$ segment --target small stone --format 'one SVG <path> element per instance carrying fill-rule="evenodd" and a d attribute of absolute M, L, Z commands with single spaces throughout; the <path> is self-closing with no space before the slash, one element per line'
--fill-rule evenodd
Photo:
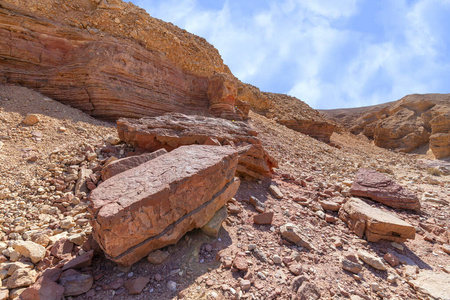
<path fill-rule="evenodd" d="M 282 237 L 289 241 L 307 249 L 312 250 L 314 250 L 311 239 L 301 233 L 301 231 L 298 227 L 291 223 L 288 223 L 280 227 L 280 232 Z"/>
<path fill-rule="evenodd" d="M 234 267 L 239 270 L 243 271 L 247 271 L 248 269 L 248 263 L 245 257 L 241 256 L 236 256 L 233 261 L 233 267 Z"/>
<path fill-rule="evenodd" d="M 400 264 L 399 260 L 394 254 L 390 253 L 386 253 L 383 258 L 393 267 L 395 267 Z"/>
<path fill-rule="evenodd" d="M 58 126 L 58 131 L 62 132 L 66 132 L 67 130 L 67 128 L 66 127 L 60 126 L 59 128 Z"/>
<path fill-rule="evenodd" d="M 38 244 L 31 241 L 19 241 L 18 243 L 14 245 L 14 249 L 22 255 L 26 257 L 30 258 L 33 263 L 36 263 L 40 261 L 44 258 L 46 254 L 46 250 L 43 246 Z"/>
<path fill-rule="evenodd" d="M 371 283 L 370 286 L 373 292 L 377 292 L 380 291 L 380 287 L 378 283 Z"/>
<path fill-rule="evenodd" d="M 280 256 L 276 254 L 272 257 L 273 262 L 276 264 L 281 264 L 282 262 L 282 260 Z"/>
<path fill-rule="evenodd" d="M 108 136 L 106 140 L 106 142 L 112 145 L 118 145 L 116 144 L 120 143 L 120 139 L 116 136 Z"/>
<path fill-rule="evenodd" d="M 135 279 L 130 279 L 125 282 L 125 286 L 127 289 L 129 294 L 133 295 L 136 294 L 140 294 L 150 280 L 148 277 L 142 277 L 142 276 Z"/>
<path fill-rule="evenodd" d="M 264 213 L 265 209 L 265 204 L 255 197 L 254 196 L 250 196 L 249 201 L 249 203 L 253 205 L 254 206 L 256 211 L 260 213 Z"/>
<path fill-rule="evenodd" d="M 370 265 L 376 269 L 384 271 L 387 269 L 386 266 L 379 257 L 376 257 L 372 255 L 366 251 L 362 250 L 359 250 L 358 253 L 358 257 L 366 263 Z"/>
<path fill-rule="evenodd" d="M 29 114 L 23 119 L 22 123 L 26 125 L 31 126 L 39 122 L 40 120 L 38 116 L 39 115 L 33 114 Z"/>
<path fill-rule="evenodd" d="M 396 282 L 398 278 L 398 276 L 393 274 L 391 274 L 387 277 L 387 281 L 390 283 L 396 283 Z"/>
<path fill-rule="evenodd" d="M 154 275 L 154 279 L 159 282 L 160 280 L 161 282 L 162 278 L 161 274 L 158 273 Z"/>
<path fill-rule="evenodd" d="M 289 266 L 289 271 L 293 273 L 293 274 L 298 276 L 298 275 L 302 274 L 303 270 L 302 265 L 299 263 L 294 263 L 290 265 Z"/>
<path fill-rule="evenodd" d="M 357 274 L 358 273 L 362 270 L 362 265 L 358 263 L 351 261 L 345 258 L 343 258 L 342 261 L 342 268 L 347 271 Z"/>
<path fill-rule="evenodd" d="M 7 285 L 8 289 L 12 289 L 21 287 L 25 287 L 29 286 L 35 282 L 36 280 L 37 275 L 36 271 L 29 269 L 18 269 L 8 278 L 7 283 Z"/>
<path fill-rule="evenodd" d="M 272 224 L 272 222 L 274 214 L 273 212 L 267 212 L 265 213 L 259 214 L 254 216 L 253 219 L 254 224 L 263 225 L 268 225 Z"/>
<path fill-rule="evenodd" d="M 160 250 L 158 250 L 151 252 L 147 257 L 147 259 L 150 263 L 155 264 L 160 264 L 166 260 L 170 255 L 168 252 L 164 252 Z"/>
<path fill-rule="evenodd" d="M 168 281 L 167 286 L 167 287 L 170 291 L 175 292 L 177 291 L 177 283 L 173 281 Z"/>
<path fill-rule="evenodd" d="M 240 286 L 243 291 L 247 291 L 251 288 L 251 284 L 250 280 L 241 280 L 240 285 Z"/>
<path fill-rule="evenodd" d="M 442 249 L 445 253 L 450 254 L 450 245 L 446 244 L 445 244 L 441 246 Z"/>
<path fill-rule="evenodd" d="M 222 226 L 222 224 L 228 216 L 227 209 L 226 205 L 222 207 L 222 208 L 218 210 L 209 222 L 201 228 L 204 233 L 209 236 L 213 237 L 217 237 Z"/>
<path fill-rule="evenodd" d="M 284 196 L 282 192 L 280 191 L 279 187 L 274 184 L 272 184 L 269 186 L 269 190 L 272 195 L 276 198 L 278 199 L 282 199 Z"/>

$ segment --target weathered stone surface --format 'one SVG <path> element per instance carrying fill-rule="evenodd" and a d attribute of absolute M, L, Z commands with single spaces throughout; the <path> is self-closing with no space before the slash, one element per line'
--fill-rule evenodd
<path fill-rule="evenodd" d="M 79 196 L 81 192 L 88 193 L 88 191 L 89 191 L 86 184 L 87 180 L 93 173 L 93 172 L 91 169 L 87 168 L 81 168 L 79 172 L 78 178 L 77 182 L 75 186 L 75 190 L 74 192 L 75 196 Z"/>
<path fill-rule="evenodd" d="M 23 119 L 22 123 L 26 125 L 31 126 L 39 122 L 40 121 L 39 117 L 35 114 L 29 114 Z"/>
<path fill-rule="evenodd" d="M 409 281 L 409 284 L 412 285 L 419 295 L 425 299 L 435 299 L 437 300 L 450 299 L 450 289 L 445 287 L 450 287 L 450 274 L 445 273 L 441 272 L 434 272 L 431 270 L 422 270 L 417 276 L 414 280 Z"/>
<path fill-rule="evenodd" d="M 343 269 L 356 274 L 359 273 L 362 269 L 362 265 L 356 262 L 354 262 L 345 258 L 343 258 L 342 261 L 342 267 Z"/>
<path fill-rule="evenodd" d="M 314 247 L 312 243 L 311 239 L 301 233 L 301 231 L 298 227 L 291 223 L 288 223 L 280 227 L 280 232 L 282 237 L 291 242 L 296 244 L 297 245 L 305 248 L 310 250 L 314 250 Z"/>
<path fill-rule="evenodd" d="M 209 109 L 211 113 L 215 116 L 230 119 L 238 120 L 246 118 L 248 114 L 247 110 L 247 114 L 239 109 L 236 105 L 237 100 L 238 84 L 238 80 L 233 76 L 229 74 L 223 73 L 218 73 L 209 77 L 208 84 L 207 94 L 209 101 Z"/>
<path fill-rule="evenodd" d="M 23 269 L 18 269 L 9 277 L 7 281 L 7 285 L 8 289 L 12 289 L 22 287 L 27 287 L 34 283 L 36 281 L 36 277 L 37 277 L 36 271 L 30 269 L 22 268 Z"/>
<path fill-rule="evenodd" d="M 108 258 L 122 265 L 130 265 L 136 262 L 154 250 L 177 242 L 187 231 L 204 226 L 225 203 L 234 196 L 239 186 L 239 182 L 234 176 L 237 160 L 237 153 L 232 147 L 200 146 L 185 146 L 152 160 L 137 167 L 119 174 L 107 180 L 101 184 L 91 193 L 92 211 L 95 218 L 93 225 L 93 233 L 94 237 L 106 254 Z"/>
<path fill-rule="evenodd" d="M 58 284 L 47 277 L 41 276 L 35 283 L 29 287 L 21 294 L 20 299 L 25 300 L 59 300 L 63 299 L 64 287 Z"/>
<path fill-rule="evenodd" d="M 217 237 L 221 227 L 222 227 L 222 224 L 228 216 L 227 208 L 226 205 L 219 209 L 208 223 L 204 225 L 201 229 L 204 233 L 212 237 Z"/>
<path fill-rule="evenodd" d="M 163 149 L 160 149 L 156 151 L 151 153 L 145 153 L 140 155 L 134 156 L 129 157 L 116 160 L 110 163 L 103 168 L 101 172 L 102 178 L 103 181 L 125 171 L 136 167 L 140 165 L 157 157 L 167 153 L 167 150 Z"/>
<path fill-rule="evenodd" d="M 69 261 L 64 265 L 62 269 L 63 271 L 69 269 L 81 269 L 81 268 L 90 266 L 94 255 L 94 252 L 95 251 L 91 250 L 81 255 L 76 257 Z"/>
<path fill-rule="evenodd" d="M 194 144 L 203 145 L 211 138 L 216 139 L 222 145 L 232 143 L 237 146 L 239 154 L 239 165 L 237 169 L 238 173 L 244 176 L 254 177 L 261 179 L 270 176 L 273 167 L 277 167 L 277 163 L 264 149 L 256 133 L 250 126 L 243 122 L 234 122 L 223 119 L 200 116 L 188 116 L 181 114 L 168 114 L 163 116 L 152 118 L 143 118 L 138 120 L 121 118 L 117 122 L 119 137 L 124 141 L 140 149 L 147 151 L 155 151 L 163 148 L 169 151 L 181 146 Z"/>
<path fill-rule="evenodd" d="M 84 6 L 89 12 L 80 13 L 76 10 L 65 11 L 57 1 L 49 1 L 36 9 L 26 1 L 6 1 L 17 5 L 2 5 L 0 12 L 0 36 L 4 42 L 0 50 L 1 71 L 0 81 L 20 84 L 37 90 L 47 96 L 85 111 L 97 117 L 114 119 L 120 116 L 132 117 L 153 116 L 160 115 L 166 112 L 207 113 L 209 106 L 207 94 L 208 79 L 215 71 L 230 72 L 224 64 L 217 50 L 202 39 L 163 22 L 155 20 L 132 5 L 120 4 L 131 15 L 138 15 L 152 23 L 152 30 L 137 25 L 133 19 L 128 27 L 111 26 L 111 10 L 96 9 L 97 4 Z M 95 31 L 72 27 L 74 23 L 78 24 L 81 20 L 88 23 L 95 22 L 100 28 Z M 130 38 L 132 32 L 137 30 L 143 33 Z M 55 19 L 59 26 L 55 26 Z"/>
<path fill-rule="evenodd" d="M 358 252 L 358 256 L 361 260 L 375 268 L 379 270 L 385 271 L 387 269 L 385 264 L 383 263 L 382 259 L 371 254 L 366 251 L 362 250 L 359 250 Z"/>
<path fill-rule="evenodd" d="M 168 252 L 165 252 L 160 250 L 156 250 L 152 252 L 147 256 L 147 259 L 150 263 L 155 264 L 160 264 L 164 262 L 170 255 Z"/>
<path fill-rule="evenodd" d="M 29 241 L 19 241 L 18 243 L 14 245 L 14 249 L 22 255 L 26 257 L 30 258 L 33 263 L 37 263 L 38 262 L 44 258 L 46 253 L 46 249 L 43 246 L 33 242 Z"/>
<path fill-rule="evenodd" d="M 414 239 L 415 235 L 415 228 L 406 222 L 389 213 L 383 211 L 377 208 L 372 207 L 363 201 L 357 198 L 350 198 L 342 207 L 339 212 L 339 217 L 348 224 L 349 228 L 354 231 L 356 235 L 362 238 L 365 235 L 368 241 L 372 242 L 376 242 L 382 239 L 395 241 L 396 242 L 403 242 L 407 239 Z"/>
<path fill-rule="evenodd" d="M 263 225 L 268 225 L 272 224 L 273 216 L 274 216 L 274 212 L 266 212 L 254 216 L 253 219 L 254 224 Z"/>
<path fill-rule="evenodd" d="M 355 134 L 362 133 L 375 142 L 376 146 L 408 152 L 414 151 L 426 146 L 429 142 L 429 148 L 436 158 L 441 158 L 450 156 L 450 104 L 450 94 L 414 94 L 406 96 L 400 100 L 370 107 L 348 109 L 326 110 L 321 112 L 346 126 Z"/>
<path fill-rule="evenodd" d="M 76 296 L 85 293 L 90 290 L 93 284 L 93 279 L 92 275 L 88 274 L 81 273 L 73 269 L 69 269 L 61 274 L 61 277 L 59 278 L 59 282 L 64 288 L 64 296 Z"/>
<path fill-rule="evenodd" d="M 148 277 L 142 277 L 143 276 L 134 279 L 130 279 L 125 282 L 125 286 L 127 289 L 129 294 L 133 295 L 136 294 L 140 294 L 150 280 Z"/>
<path fill-rule="evenodd" d="M 370 198 L 375 201 L 379 202 L 391 207 L 396 208 L 407 209 L 419 211 L 420 209 L 420 202 L 417 196 L 412 192 L 401 186 L 388 177 L 383 174 L 373 170 L 361 168 L 357 173 L 350 191 L 354 196 L 365 197 Z"/>

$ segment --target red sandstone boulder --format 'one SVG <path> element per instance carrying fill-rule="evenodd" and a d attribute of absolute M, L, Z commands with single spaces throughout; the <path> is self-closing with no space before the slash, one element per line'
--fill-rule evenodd
<path fill-rule="evenodd" d="M 403 242 L 407 239 L 415 239 L 415 228 L 411 225 L 392 214 L 385 212 L 366 203 L 362 200 L 357 198 L 352 198 L 343 205 L 339 212 L 339 217 L 348 224 L 349 228 L 358 236 L 361 237 L 366 236 L 367 240 L 371 242 L 376 242 L 382 239 L 398 242 Z"/>
<path fill-rule="evenodd" d="M 420 210 L 420 202 L 417 196 L 412 192 L 404 188 L 385 175 L 373 170 L 361 168 L 357 173 L 350 191 L 353 196 L 366 197 L 386 205 L 394 208 L 407 209 L 418 211 Z"/>
<path fill-rule="evenodd" d="M 197 144 L 199 145 L 210 144 L 213 139 L 215 144 L 224 145 L 235 145 L 239 153 L 239 163 L 237 170 L 239 175 L 260 179 L 271 176 L 271 171 L 273 167 L 277 167 L 277 163 L 264 149 L 260 141 L 257 137 L 257 133 L 246 123 L 237 121 L 233 122 L 228 120 L 217 118 L 212 118 L 201 116 L 189 116 L 181 114 L 168 114 L 163 116 L 151 118 L 131 119 L 120 118 L 117 122 L 118 132 L 120 139 L 128 143 L 141 150 L 148 151 L 155 151 L 163 148 L 169 151 L 184 145 L 190 145 Z"/>
<path fill-rule="evenodd" d="M 180 147 L 167 154 L 160 156 L 137 167 L 119 174 L 105 181 L 94 190 L 90 197 L 92 204 L 91 210 L 94 217 L 93 228 L 93 236 L 105 253 L 107 257 L 121 265 L 130 265 L 138 261 L 152 251 L 177 242 L 185 233 L 195 228 L 200 228 L 206 224 L 223 205 L 234 196 L 239 186 L 239 181 L 234 175 L 238 159 L 236 150 L 231 147 L 204 146 L 196 145 Z"/>

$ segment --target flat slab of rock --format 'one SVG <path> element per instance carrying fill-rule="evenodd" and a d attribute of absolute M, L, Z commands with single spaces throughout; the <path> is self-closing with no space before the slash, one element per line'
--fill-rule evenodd
<path fill-rule="evenodd" d="M 361 238 L 365 235 L 368 241 L 372 242 L 376 242 L 382 239 L 398 242 L 403 242 L 407 239 L 415 239 L 415 227 L 391 214 L 371 206 L 362 200 L 357 198 L 352 198 L 343 205 L 339 212 L 339 217 L 348 224 L 349 228 L 355 232 L 355 234 Z"/>
<path fill-rule="evenodd" d="M 445 273 L 441 272 L 434 272 L 430 270 L 423 270 L 417 275 L 416 279 L 409 281 L 409 284 L 413 286 L 417 293 L 423 297 L 423 299 L 450 299 L 450 281 L 450 274 Z"/>
<path fill-rule="evenodd" d="M 184 145 L 210 145 L 212 140 L 219 145 L 233 145 L 237 147 L 239 154 L 239 163 L 237 171 L 240 175 L 262 179 L 270 176 L 273 167 L 277 167 L 277 163 L 264 149 L 260 141 L 257 137 L 257 132 L 244 122 L 237 121 L 235 122 L 223 119 L 200 116 L 186 115 L 175 113 L 151 118 L 131 119 L 122 118 L 117 121 L 117 128 L 120 139 L 130 144 L 139 149 L 146 151 L 155 151 L 159 149 L 165 149 L 170 151 Z"/>
<path fill-rule="evenodd" d="M 141 155 L 133 156 L 116 160 L 110 163 L 103 168 L 101 173 L 102 175 L 102 180 L 104 181 L 116 175 L 125 171 L 136 167 L 140 165 L 157 157 L 167 153 L 167 150 L 163 149 L 160 149 L 156 151 L 151 153 L 145 153 Z"/>
<path fill-rule="evenodd" d="M 298 227 L 291 223 L 288 223 L 280 227 L 280 233 L 283 238 L 297 245 L 305 248 L 311 250 L 315 250 L 315 247 L 314 247 L 310 238 L 304 235 Z"/>
<path fill-rule="evenodd" d="M 103 182 L 91 193 L 92 213 L 95 218 L 93 225 L 93 236 L 105 253 L 108 258 L 121 265 L 128 266 L 138 261 L 152 251 L 177 242 L 185 233 L 195 228 L 202 228 L 226 202 L 234 196 L 239 186 L 239 180 L 234 176 L 238 158 L 237 153 L 232 147 L 202 146 L 183 146 L 130 170 L 121 173 Z"/>
<path fill-rule="evenodd" d="M 366 197 L 390 207 L 404 209 L 408 209 L 418 211 L 420 210 L 420 202 L 417 196 L 412 192 L 404 188 L 383 174 L 373 170 L 361 168 L 357 173 L 350 192 L 353 196 Z"/>

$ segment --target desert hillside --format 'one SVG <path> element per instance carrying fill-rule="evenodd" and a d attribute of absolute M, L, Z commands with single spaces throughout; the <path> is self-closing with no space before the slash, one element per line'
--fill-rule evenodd
<path fill-rule="evenodd" d="M 322 110 L 322 113 L 341 124 L 355 134 L 363 134 L 374 142 L 377 146 L 390 149 L 394 149 L 405 152 L 421 151 L 424 152 L 429 149 L 429 154 L 437 158 L 444 158 L 450 156 L 450 94 L 413 94 L 396 101 L 378 105 L 366 107 L 346 109 Z"/>
<path fill-rule="evenodd" d="M 204 39 L 151 16 L 135 5 L 117 0 L 36 1 L 6 0 L 0 2 L 0 225 L 0 300 L 128 299 L 449 299 L 450 273 L 450 163 L 442 158 L 449 154 L 449 95 L 411 95 L 399 100 L 374 107 L 318 112 L 298 99 L 286 95 L 263 92 L 233 76 L 215 48 Z M 430 153 L 417 150 L 429 145 Z M 345 126 L 350 130 L 335 130 L 337 126 Z"/>

